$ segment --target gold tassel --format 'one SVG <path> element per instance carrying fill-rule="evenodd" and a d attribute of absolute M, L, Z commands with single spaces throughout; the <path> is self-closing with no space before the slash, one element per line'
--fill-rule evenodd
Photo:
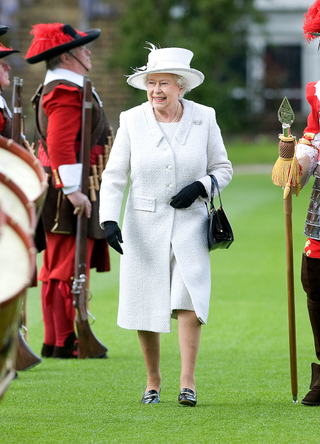
<path fill-rule="evenodd" d="M 291 187 L 295 187 L 295 192 L 296 196 L 298 196 L 300 191 L 301 186 L 300 185 L 300 166 L 298 162 L 296 157 L 294 157 L 292 161 L 290 172 L 287 183 L 284 190 L 284 199 L 286 199 L 289 194 Z"/>
<path fill-rule="evenodd" d="M 277 186 L 285 187 L 287 183 L 289 174 L 290 174 L 291 165 L 293 160 L 292 158 L 285 158 L 279 157 L 276 162 L 273 168 L 272 173 L 272 179 L 273 183 Z"/>
<path fill-rule="evenodd" d="M 280 186 L 284 189 L 284 199 L 286 199 L 290 192 L 291 188 L 295 187 L 295 194 L 298 196 L 300 189 L 300 181 L 301 173 L 300 166 L 297 160 L 296 155 L 296 140 L 293 136 L 285 137 L 282 135 L 280 135 L 279 150 L 280 155 L 275 164 L 272 171 L 272 180 L 275 185 Z"/>

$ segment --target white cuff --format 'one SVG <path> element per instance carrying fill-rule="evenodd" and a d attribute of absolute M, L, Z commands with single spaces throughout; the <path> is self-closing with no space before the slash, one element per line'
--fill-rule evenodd
<path fill-rule="evenodd" d="M 65 195 L 68 195 L 80 189 L 79 188 L 78 186 L 74 186 L 72 187 L 62 187 L 62 190 Z"/>
<path fill-rule="evenodd" d="M 61 180 L 64 185 L 62 189 L 65 194 L 70 194 L 80 189 L 82 173 L 82 164 L 70 164 L 68 165 L 59 165 L 58 169 Z"/>

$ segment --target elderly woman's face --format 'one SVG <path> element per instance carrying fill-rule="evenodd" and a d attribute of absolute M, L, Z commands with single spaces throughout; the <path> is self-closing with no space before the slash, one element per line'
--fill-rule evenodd
<path fill-rule="evenodd" d="M 3 89 L 7 88 L 10 84 L 9 76 L 10 66 L 3 61 L 3 59 L 0 59 L 0 84 L 2 88 Z"/>
<path fill-rule="evenodd" d="M 166 73 L 154 73 L 148 75 L 147 84 L 147 94 L 148 100 L 155 110 L 160 111 L 168 111 L 171 109 L 176 109 L 178 104 L 179 95 L 183 92 L 183 89 L 179 87 L 176 83 L 175 78 L 172 74 Z"/>

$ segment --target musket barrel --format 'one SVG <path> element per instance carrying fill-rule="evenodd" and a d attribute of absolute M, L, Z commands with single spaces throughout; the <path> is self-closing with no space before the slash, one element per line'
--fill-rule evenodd
<path fill-rule="evenodd" d="M 23 80 L 17 77 L 14 77 L 12 104 L 13 115 L 12 118 L 12 133 L 11 137 L 15 142 L 20 143 L 21 135 L 22 108 L 22 97 L 21 99 L 22 92 L 22 88 Z"/>
<path fill-rule="evenodd" d="M 77 310 L 77 315 L 76 320 L 78 335 L 78 359 L 90 358 L 106 357 L 107 348 L 97 340 L 90 328 L 87 317 L 87 302 L 86 298 L 87 292 L 86 272 L 87 268 L 87 218 L 85 212 L 77 220 L 76 249 L 75 258 L 75 271 L 73 292 L 74 294 L 74 304 Z M 91 132 L 92 120 L 92 98 L 91 83 L 86 77 L 84 81 L 83 92 L 82 125 L 80 156 L 80 161 L 82 164 L 82 170 L 81 193 L 88 195 L 89 188 L 94 194 L 96 193 L 93 180 L 93 175 L 89 180 L 90 170 Z"/>

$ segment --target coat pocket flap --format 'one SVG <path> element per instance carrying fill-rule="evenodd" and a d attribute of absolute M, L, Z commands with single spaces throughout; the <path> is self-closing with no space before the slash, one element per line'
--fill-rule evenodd
<path fill-rule="evenodd" d="M 145 197 L 141 196 L 136 196 L 133 203 L 134 207 L 135 210 L 139 210 L 153 212 L 155 211 L 156 201 L 156 199 L 154 198 Z"/>

